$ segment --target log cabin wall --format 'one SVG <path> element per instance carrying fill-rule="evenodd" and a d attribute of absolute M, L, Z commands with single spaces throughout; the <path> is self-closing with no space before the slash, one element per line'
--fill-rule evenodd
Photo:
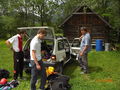
<path fill-rule="evenodd" d="M 83 26 L 87 27 L 91 35 L 93 41 L 97 39 L 101 39 L 105 42 L 109 42 L 109 31 L 111 30 L 111 26 L 101 17 L 94 12 L 88 7 L 87 6 L 83 6 L 81 7 L 80 7 L 76 10 L 68 17 L 65 20 L 60 26 L 61 29 L 62 27 L 64 34 L 64 36 L 68 38 L 71 42 L 74 38 L 78 38 L 81 34 L 79 29 L 81 29 L 79 28 Z"/>

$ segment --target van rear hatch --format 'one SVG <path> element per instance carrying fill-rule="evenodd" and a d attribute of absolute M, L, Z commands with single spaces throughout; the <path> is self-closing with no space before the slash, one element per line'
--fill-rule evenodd
<path fill-rule="evenodd" d="M 53 39 L 55 37 L 54 34 L 54 29 L 52 27 L 42 26 L 40 27 L 21 27 L 16 29 L 21 30 L 25 30 L 27 34 L 27 35 L 29 38 L 33 38 L 37 33 L 39 29 L 45 29 L 47 32 L 47 37 L 46 35 L 45 39 Z"/>

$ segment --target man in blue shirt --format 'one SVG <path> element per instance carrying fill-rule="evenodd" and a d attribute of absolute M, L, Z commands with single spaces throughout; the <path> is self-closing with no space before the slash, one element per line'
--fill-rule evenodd
<path fill-rule="evenodd" d="M 88 72 L 88 58 L 87 60 L 88 53 L 91 49 L 91 41 L 90 34 L 88 32 L 86 27 L 81 27 L 80 32 L 81 30 L 82 36 L 81 41 L 80 48 L 79 61 L 81 69 L 83 72 L 80 73 L 83 74 L 81 73 L 85 74 L 83 73 L 87 74 Z"/>

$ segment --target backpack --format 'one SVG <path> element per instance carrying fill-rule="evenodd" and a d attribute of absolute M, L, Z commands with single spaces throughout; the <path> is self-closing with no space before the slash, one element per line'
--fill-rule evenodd
<path fill-rule="evenodd" d="M 13 88 L 17 87 L 19 84 L 20 83 L 16 80 L 11 80 L 13 81 L 9 82 L 9 85 Z"/>
<path fill-rule="evenodd" d="M 46 90 L 69 90 L 71 87 L 69 83 L 68 83 L 70 78 L 68 76 L 59 74 L 53 74 L 47 77 L 48 83 L 48 88 L 47 86 Z"/>
<path fill-rule="evenodd" d="M 12 80 L 12 81 L 7 83 L 4 85 L 0 85 L 0 90 L 11 90 L 13 88 L 17 87 L 19 84 L 20 83 L 16 80 Z"/>
<path fill-rule="evenodd" d="M 11 90 L 11 87 L 9 86 L 3 86 L 5 87 L 1 87 L 0 90 Z"/>
<path fill-rule="evenodd" d="M 8 79 L 6 78 L 10 78 L 9 77 L 10 72 L 9 71 L 4 69 L 0 69 L 0 79 L 4 78 Z"/>

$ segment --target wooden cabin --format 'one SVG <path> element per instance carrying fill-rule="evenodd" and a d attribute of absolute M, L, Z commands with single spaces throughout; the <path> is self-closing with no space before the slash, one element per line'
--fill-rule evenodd
<path fill-rule="evenodd" d="M 63 30 L 64 36 L 68 38 L 71 41 L 75 38 L 79 37 L 81 35 L 80 30 L 80 29 L 82 26 L 87 27 L 91 35 L 93 41 L 97 39 L 101 39 L 105 42 L 109 42 L 109 34 L 111 29 L 112 29 L 110 24 L 103 18 L 99 15 L 97 14 L 93 11 L 87 6 L 81 6 L 83 7 L 79 7 L 73 11 L 71 15 L 70 15 L 63 21 L 59 27 Z"/>

